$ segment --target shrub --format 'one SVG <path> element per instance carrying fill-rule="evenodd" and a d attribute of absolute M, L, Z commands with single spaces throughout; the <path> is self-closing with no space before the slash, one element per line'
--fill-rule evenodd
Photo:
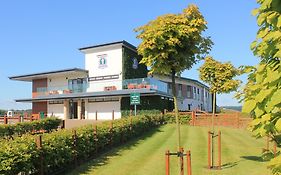
<path fill-rule="evenodd" d="M 0 125 L 0 138 L 7 138 L 13 136 L 13 135 L 20 136 L 27 133 L 33 133 L 34 131 L 38 131 L 43 130 L 46 132 L 50 132 L 54 129 L 57 129 L 61 122 L 61 120 L 55 117 L 51 117 L 40 120 L 37 120 L 29 122 L 25 122 L 14 124 L 6 124 Z"/>
<path fill-rule="evenodd" d="M 175 115 L 170 114 L 166 114 L 165 116 L 164 114 L 164 122 L 167 123 L 171 123 L 169 124 L 173 123 L 176 123 L 176 119 Z M 188 124 L 191 119 L 191 115 L 179 115 L 179 120 L 180 124 Z"/>
<path fill-rule="evenodd" d="M 141 135 L 146 131 L 158 126 L 162 121 L 162 117 L 158 115 L 152 117 L 144 115 L 135 117 L 116 120 L 113 123 L 113 129 L 110 128 L 110 122 L 104 122 L 97 125 L 97 139 L 95 139 L 94 131 L 94 127 L 90 125 L 76 129 L 76 140 L 72 130 L 65 129 L 50 133 L 46 133 L 42 135 L 42 149 L 37 149 L 36 147 L 35 140 L 36 136 L 26 134 L 21 137 L 17 137 L 12 140 L 7 139 L 0 142 L 0 174 L 17 174 L 21 172 L 32 173 L 38 173 L 40 165 L 40 153 L 43 158 L 43 168 L 45 174 L 54 174 L 59 171 L 64 170 L 72 165 L 75 160 L 75 154 L 79 161 L 82 162 L 93 156 L 98 151 L 99 153 L 111 148 L 113 146 L 119 145 L 130 139 L 134 138 Z M 132 118 L 132 124 L 130 121 Z"/>

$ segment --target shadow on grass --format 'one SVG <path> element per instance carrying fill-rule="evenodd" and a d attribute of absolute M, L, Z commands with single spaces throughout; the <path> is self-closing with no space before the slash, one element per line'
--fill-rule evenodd
<path fill-rule="evenodd" d="M 248 160 L 259 162 L 263 162 L 265 161 L 261 158 L 263 157 L 257 156 L 241 156 L 241 158 Z"/>
<path fill-rule="evenodd" d="M 155 134 L 160 132 L 164 132 L 164 131 L 160 129 L 163 127 L 159 126 L 161 127 L 150 129 L 152 130 L 148 131 L 141 136 L 135 138 L 127 142 L 122 145 L 111 148 L 112 149 L 109 148 L 98 155 L 94 158 L 88 162 L 83 163 L 83 164 L 78 167 L 74 169 L 71 169 L 63 174 L 68 175 L 85 174 L 92 172 L 93 169 L 97 169 L 98 167 L 106 165 L 111 157 L 119 156 L 121 155 L 120 152 L 122 152 L 124 150 L 128 150 L 132 149 L 142 142 L 142 141 L 147 139 L 151 137 Z"/>
<path fill-rule="evenodd" d="M 224 169 L 232 168 L 233 167 L 237 165 L 239 165 L 237 164 L 241 161 L 234 161 L 236 162 L 231 162 L 224 164 L 223 164 L 221 168 Z"/>

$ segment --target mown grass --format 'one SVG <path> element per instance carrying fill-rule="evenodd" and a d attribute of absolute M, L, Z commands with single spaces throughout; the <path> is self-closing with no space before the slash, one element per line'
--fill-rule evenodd
<path fill-rule="evenodd" d="M 208 128 L 202 127 L 181 126 L 182 140 L 182 144 L 185 150 L 191 150 L 192 158 L 192 171 L 193 175 L 266 175 L 271 173 L 266 167 L 266 162 L 263 162 L 259 156 L 263 147 L 265 146 L 265 142 L 263 139 L 257 140 L 247 131 L 239 129 L 221 128 L 222 136 L 222 170 L 210 170 L 206 168 L 207 164 L 207 134 Z M 94 160 L 82 165 L 75 170 L 67 174 L 69 175 L 81 174 L 86 175 L 110 175 L 161 175 L 165 174 L 165 158 L 164 154 L 167 149 L 175 153 L 176 149 L 176 132 L 175 125 L 166 125 L 146 134 L 138 140 L 132 141 L 124 145 L 114 149 L 100 156 Z M 171 175 L 178 174 L 178 162 L 176 157 L 171 158 Z"/>

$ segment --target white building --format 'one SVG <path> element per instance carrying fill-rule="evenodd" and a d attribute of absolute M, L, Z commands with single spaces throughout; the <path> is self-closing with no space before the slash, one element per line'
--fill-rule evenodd
<path fill-rule="evenodd" d="M 85 54 L 85 69 L 75 68 L 16 76 L 8 77 L 13 80 L 32 82 L 32 98 L 22 99 L 17 99 L 16 102 L 32 102 L 32 112 L 35 113 L 43 112 L 49 116 L 53 115 L 65 119 L 95 119 L 96 113 L 98 113 L 98 119 L 111 119 L 112 111 L 114 111 L 115 118 L 120 118 L 122 110 L 134 109 L 130 104 L 130 93 L 140 93 L 141 99 L 141 103 L 137 109 L 149 110 L 154 109 L 161 110 L 166 109 L 170 110 L 174 108 L 171 96 L 170 82 L 170 78 L 166 76 L 155 75 L 153 78 L 147 76 L 147 66 L 138 63 L 142 58 L 137 54 L 136 47 L 125 41 L 110 43 L 81 48 L 79 50 Z M 179 77 L 176 80 L 180 111 L 198 109 L 211 111 L 211 97 L 208 87 L 196 80 Z"/>

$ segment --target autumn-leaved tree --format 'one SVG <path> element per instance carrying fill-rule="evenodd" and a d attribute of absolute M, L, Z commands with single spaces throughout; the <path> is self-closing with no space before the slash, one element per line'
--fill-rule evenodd
<path fill-rule="evenodd" d="M 172 79 L 172 93 L 174 101 L 178 134 L 178 148 L 180 148 L 180 132 L 178 115 L 178 111 L 175 82 L 175 76 L 181 74 L 185 69 L 190 69 L 197 60 L 203 58 L 211 48 L 212 42 L 209 37 L 204 37 L 203 33 L 207 28 L 207 23 L 196 5 L 189 5 L 182 13 L 176 14 L 168 14 L 161 16 L 134 30 L 138 33 L 137 38 L 141 39 L 142 41 L 138 48 L 138 53 L 143 57 L 140 63 L 143 63 L 150 67 L 150 73 L 155 73 L 167 75 L 170 75 Z"/>
<path fill-rule="evenodd" d="M 257 16 L 257 23 L 259 27 L 255 41 L 251 45 L 251 50 L 253 51 L 254 55 L 260 57 L 260 63 L 254 68 L 250 72 L 247 83 L 240 96 L 244 102 L 243 111 L 251 114 L 254 119 L 250 126 L 251 129 L 257 137 L 270 136 L 277 144 L 280 148 L 281 140 L 281 65 L 280 61 L 281 57 L 281 0 L 257 0 L 257 3 L 260 5 L 257 9 L 253 10 L 253 15 Z M 270 161 L 269 167 L 272 168 L 272 173 L 281 174 L 281 155 L 280 155 Z"/>

